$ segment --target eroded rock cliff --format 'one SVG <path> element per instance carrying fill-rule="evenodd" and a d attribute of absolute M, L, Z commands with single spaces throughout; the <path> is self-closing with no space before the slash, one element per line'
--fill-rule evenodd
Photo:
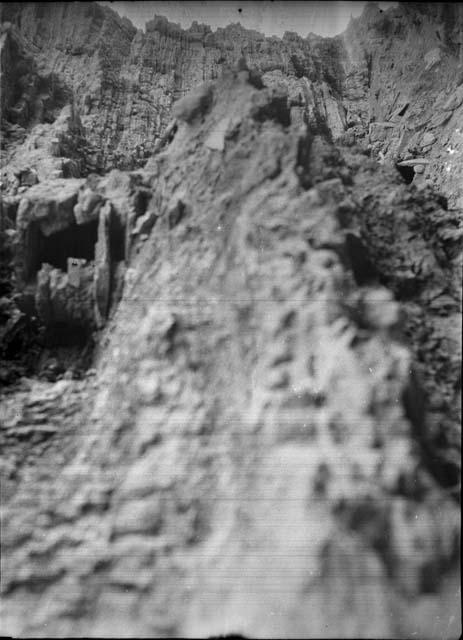
<path fill-rule="evenodd" d="M 458 4 L 404 3 L 384 13 L 372 3 L 360 18 L 352 21 L 345 33 L 332 39 L 286 33 L 283 39 L 245 30 L 238 24 L 212 32 L 208 26 L 194 23 L 187 31 L 161 17 L 155 17 L 142 33 L 111 10 L 94 3 L 4 3 L 3 20 L 9 24 L 4 40 L 4 93 L 10 119 L 21 126 L 39 116 L 47 122 L 50 101 L 55 109 L 65 94 L 72 95 L 86 133 L 82 147 L 87 172 L 140 167 L 153 151 L 169 122 L 172 103 L 202 81 L 214 79 L 244 55 L 250 67 L 290 84 L 294 119 L 307 114 L 309 122 L 326 125 L 336 139 L 346 131 L 347 139 L 369 138 L 374 151 L 392 162 L 416 158 L 418 170 L 461 207 L 462 100 L 463 62 L 461 55 L 462 9 Z M 33 54 L 33 68 L 25 61 Z M 17 54 L 24 47 L 25 57 Z M 15 64 L 7 64 L 13 56 Z"/>
<path fill-rule="evenodd" d="M 3 182 L 2 237 L 4 241 L 2 352 L 13 362 L 18 354 L 35 354 L 35 365 L 2 395 L 1 435 L 5 453 L 2 469 L 3 633 L 16 635 L 87 636 L 208 636 L 237 633 L 249 637 L 455 637 L 459 635 L 459 517 L 461 250 L 460 167 L 443 172 L 441 164 L 461 156 L 458 132 L 461 45 L 457 48 L 460 8 L 400 7 L 382 14 L 373 5 L 338 38 L 267 38 L 234 25 L 214 32 L 196 23 L 187 31 L 156 17 L 142 33 L 108 9 L 85 3 L 6 5 L 2 46 Z M 443 43 L 440 54 L 425 55 L 435 36 Z M 416 54 L 414 71 L 403 53 L 407 48 Z M 418 109 L 425 125 L 416 131 Z"/>

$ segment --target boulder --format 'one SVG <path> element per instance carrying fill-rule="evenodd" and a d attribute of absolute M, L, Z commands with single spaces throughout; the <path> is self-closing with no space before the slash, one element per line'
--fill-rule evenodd
<path fill-rule="evenodd" d="M 426 132 L 423 136 L 421 140 L 421 146 L 424 147 L 431 145 L 436 141 L 436 139 L 435 135 L 429 132 Z"/>
<path fill-rule="evenodd" d="M 424 57 L 425 69 L 427 72 L 442 60 L 442 49 L 439 47 L 435 47 L 427 52 Z"/>
<path fill-rule="evenodd" d="M 179 120 L 191 123 L 200 116 L 205 114 L 211 106 L 213 98 L 213 94 L 212 85 L 209 83 L 204 83 L 198 87 L 193 91 L 176 102 L 173 106 L 172 111 L 172 115 Z"/>
<path fill-rule="evenodd" d="M 92 220 L 98 219 L 99 212 L 104 200 L 103 196 L 99 193 L 94 191 L 90 188 L 87 187 L 79 191 L 77 204 L 73 207 L 74 214 L 77 224 L 83 224 Z"/>
<path fill-rule="evenodd" d="M 48 236 L 69 226 L 74 220 L 74 207 L 77 202 L 79 190 L 85 180 L 81 179 L 58 179 L 42 182 L 32 187 L 25 192 L 19 203 L 17 218 L 17 227 L 23 231 L 32 221 L 36 222 L 44 235 Z"/>
<path fill-rule="evenodd" d="M 225 137 L 231 121 L 228 117 L 219 121 L 213 128 L 208 136 L 205 141 L 206 146 L 213 150 L 223 151 L 225 143 Z"/>

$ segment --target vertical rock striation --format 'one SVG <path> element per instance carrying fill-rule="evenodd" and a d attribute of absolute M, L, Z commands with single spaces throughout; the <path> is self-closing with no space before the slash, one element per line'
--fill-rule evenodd
<path fill-rule="evenodd" d="M 423 157 L 427 160 L 421 181 L 427 178 L 451 200 L 452 205 L 461 206 L 462 133 L 459 126 L 462 116 L 462 70 L 461 37 L 463 14 L 458 4 L 421 3 L 410 7 L 405 3 L 384 12 L 371 2 L 360 18 L 352 20 L 345 33 L 334 38 L 321 38 L 312 34 L 305 38 L 289 32 L 281 39 L 246 30 L 237 24 L 212 32 L 208 26 L 194 23 L 187 31 L 159 16 L 147 23 L 145 32 L 138 30 L 110 9 L 94 3 L 4 3 L 3 20 L 8 23 L 3 67 L 5 88 L 16 81 L 16 85 L 3 93 L 16 102 L 8 108 L 16 121 L 30 105 L 37 89 L 18 90 L 18 70 L 7 62 L 20 45 L 34 59 L 38 74 L 36 84 L 61 85 L 60 94 L 71 94 L 87 135 L 82 146 L 87 171 L 101 171 L 113 168 L 132 169 L 142 165 L 153 151 L 169 122 L 173 102 L 203 81 L 214 79 L 244 56 L 249 66 L 291 85 L 290 99 L 294 118 L 304 119 L 327 128 L 336 140 L 344 135 L 346 141 L 368 140 L 376 153 L 392 162 Z M 20 76 L 19 86 L 32 85 L 27 76 Z"/>

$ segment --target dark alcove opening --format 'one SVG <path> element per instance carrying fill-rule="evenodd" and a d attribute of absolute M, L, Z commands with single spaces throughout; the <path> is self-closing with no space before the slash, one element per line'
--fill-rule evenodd
<path fill-rule="evenodd" d="M 44 336 L 44 346 L 48 348 L 57 347 L 76 347 L 83 350 L 88 344 L 91 337 L 91 331 L 86 327 L 71 324 L 64 322 L 58 322 L 46 328 Z"/>
<path fill-rule="evenodd" d="M 395 167 L 402 177 L 405 183 L 410 184 L 411 184 L 414 178 L 415 174 L 415 172 L 412 166 L 401 166 L 398 164 L 396 164 Z"/>
<path fill-rule="evenodd" d="M 405 104 L 403 108 L 398 112 L 398 115 L 401 116 L 405 115 L 406 111 L 408 110 L 409 104 Z"/>
<path fill-rule="evenodd" d="M 28 251 L 29 256 L 27 274 L 27 279 L 32 280 L 41 268 L 43 263 L 47 263 L 63 271 L 67 272 L 67 260 L 71 257 L 90 261 L 95 259 L 95 245 L 97 241 L 98 229 L 98 221 L 94 220 L 82 225 L 72 224 L 66 228 L 48 236 L 43 234 L 37 224 L 33 223 L 29 228 Z"/>
<path fill-rule="evenodd" d="M 110 221 L 109 233 L 110 235 L 110 246 L 111 260 L 114 262 L 119 262 L 125 260 L 126 227 L 122 223 L 119 217 L 120 216 L 112 215 Z"/>

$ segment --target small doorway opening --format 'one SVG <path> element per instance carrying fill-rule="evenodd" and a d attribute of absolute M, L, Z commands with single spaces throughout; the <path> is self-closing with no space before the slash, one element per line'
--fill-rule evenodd
<path fill-rule="evenodd" d="M 414 168 L 411 166 L 402 166 L 397 163 L 396 163 L 395 167 L 402 177 L 405 183 L 407 184 L 411 184 L 414 178 L 415 174 Z"/>
<path fill-rule="evenodd" d="M 69 257 L 84 259 L 90 261 L 95 259 L 95 246 L 98 234 L 98 221 L 94 220 L 81 225 L 73 223 L 68 227 L 48 236 L 44 235 L 35 221 L 29 226 L 28 239 L 27 281 L 33 280 L 43 264 L 47 263 L 63 271 L 67 271 L 67 261 Z"/>

